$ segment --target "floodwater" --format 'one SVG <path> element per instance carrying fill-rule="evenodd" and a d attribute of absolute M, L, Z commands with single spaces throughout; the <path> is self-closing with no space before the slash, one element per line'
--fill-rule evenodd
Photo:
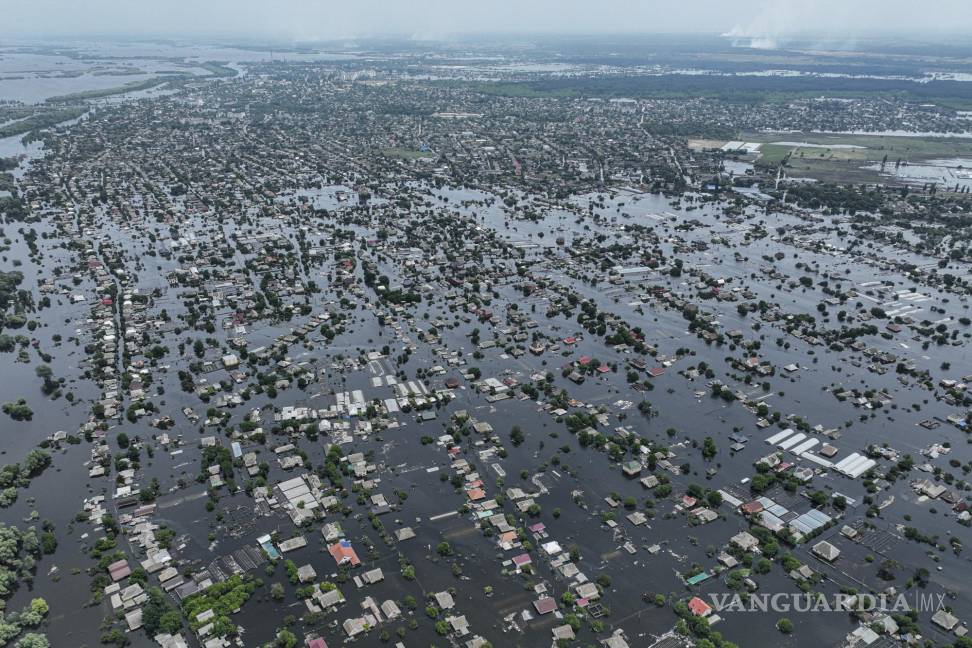
<path fill-rule="evenodd" d="M 837 149 L 865 149 L 868 147 L 854 145 L 842 144 L 818 144 L 806 142 L 782 141 L 772 142 L 769 145 L 808 148 Z"/>
<path fill-rule="evenodd" d="M 227 62 L 240 71 L 240 63 L 275 60 L 300 61 L 339 61 L 356 59 L 354 53 L 282 51 L 215 46 L 163 43 L 92 43 L 83 41 L 51 44 L 32 42 L 21 45 L 8 41 L 0 50 L 0 99 L 35 104 L 54 97 L 92 90 L 101 90 L 150 79 L 165 73 L 194 74 L 201 77 L 208 74 L 199 64 L 209 61 Z"/>
<path fill-rule="evenodd" d="M 744 221 L 728 223 L 719 206 L 641 194 L 579 196 L 570 205 L 541 210 L 537 221 L 513 218 L 486 190 L 448 189 L 433 192 L 435 202 L 511 241 L 532 241 L 550 249 L 555 258 L 535 270 L 642 330 L 661 355 L 676 360 L 646 394 L 634 393 L 623 380 L 628 353 L 616 351 L 590 335 L 560 353 L 511 359 L 499 347 L 474 360 L 467 326 L 441 327 L 442 344 L 460 352 L 486 376 L 512 376 L 523 384 L 536 372 L 553 372 L 556 385 L 581 402 L 609 407 L 612 426 L 627 426 L 646 439 L 669 445 L 689 474 L 670 476 L 678 494 L 693 483 L 749 496 L 740 479 L 753 475 L 753 462 L 770 452 L 749 411 L 710 396 L 705 379 L 687 380 L 677 372 L 704 359 L 736 390 L 821 427 L 841 429 L 840 457 L 881 442 L 913 456 L 933 441 L 964 447 L 964 434 L 947 424 L 930 431 L 916 425 L 955 409 L 889 373 L 870 373 L 862 353 L 812 347 L 766 322 L 754 330 L 755 315 L 740 316 L 733 302 L 700 301 L 725 330 L 738 329 L 760 342 L 759 356 L 779 367 L 796 363 L 796 373 L 772 377 L 773 391 L 727 377 L 726 356 L 743 357 L 742 348 L 705 343 L 689 331 L 683 313 L 652 301 L 644 285 L 607 285 L 601 272 L 571 260 L 560 247 L 600 234 L 609 242 L 630 240 L 627 224 L 654 229 L 665 255 L 683 259 L 687 271 L 680 277 L 658 274 L 648 281 L 691 296 L 702 272 L 723 279 L 725 289 L 746 288 L 789 313 L 816 313 L 821 293 L 761 275 L 764 257 L 785 253 L 773 266 L 789 278 L 805 275 L 807 266 L 824 270 L 858 301 L 934 321 L 968 315 L 968 302 L 939 289 L 919 286 L 881 259 L 909 261 L 926 268 L 930 260 L 878 244 L 853 248 L 850 232 L 833 218 L 795 243 L 745 236 L 748 226 L 761 221 L 767 229 L 807 224 L 794 215 L 748 212 Z M 399 415 L 400 427 L 344 446 L 344 452 L 373 450 L 381 480 L 378 493 L 407 492 L 404 508 L 381 518 L 386 528 L 412 525 L 419 538 L 387 548 L 361 514 L 338 518 L 369 567 L 382 566 L 387 580 L 359 593 L 350 581 L 341 585 L 349 601 L 331 620 L 348 618 L 364 595 L 382 600 L 457 588 L 457 604 L 476 632 L 520 646 L 546 645 L 553 620 L 522 621 L 519 615 L 537 597 L 532 587 L 541 582 L 564 586 L 541 559 L 533 579 L 500 572 L 505 555 L 463 515 L 430 519 L 459 509 L 466 499 L 440 478 L 451 462 L 443 447 L 420 444 L 421 435 L 440 436 L 451 414 L 462 409 L 490 423 L 504 441 L 513 425 L 522 426 L 528 440 L 504 459 L 480 460 L 476 446 L 464 446 L 493 495 L 499 491 L 492 462 L 502 463 L 507 487 L 549 491 L 537 497 L 550 538 L 579 548 L 584 573 L 612 577 L 604 599 L 608 629 L 623 628 L 633 646 L 672 627 L 672 613 L 643 604 L 643 592 L 690 594 L 676 572 L 714 564 L 713 552 L 748 523 L 724 506 L 719 520 L 698 528 L 660 500 L 648 525 L 634 528 L 621 518 L 617 531 L 599 522 L 610 494 L 646 496 L 603 452 L 580 446 L 563 425 L 531 401 L 514 399 L 490 404 L 466 384 L 432 422 L 419 423 L 414 414 Z M 147 419 L 111 428 L 109 441 L 121 430 L 144 441 L 140 484 L 157 477 L 166 489 L 153 521 L 177 531 L 173 549 L 181 571 L 194 571 L 271 531 L 292 534 L 290 519 L 257 511 L 246 495 L 220 496 L 221 521 L 207 513 L 196 444 L 201 436 L 219 432 L 187 421 L 179 412 L 187 404 L 202 412 L 205 406 L 179 389 L 177 338 L 172 337 L 166 370 L 155 368 L 153 386 L 165 391 L 153 399 L 177 421 L 172 431 L 187 444 L 178 455 L 159 448 Z M 96 646 L 106 602 L 87 609 L 90 559 L 81 552 L 97 533 L 90 524 L 72 522 L 85 497 L 114 492 L 109 479 L 87 477 L 88 442 L 53 450 L 54 464 L 0 514 L 8 523 L 28 519 L 33 511 L 55 524 L 60 545 L 55 556 L 44 559 L 32 585 L 21 587 L 8 606 L 20 609 L 33 596 L 45 596 L 54 611 L 46 630 L 55 646 Z M 100 391 L 82 377 L 85 344 L 93 340 L 87 321 L 97 289 L 89 276 L 55 296 L 32 337 L 53 356 L 54 375 L 64 377 L 78 404 L 42 399 L 32 364 L 9 362 L 0 379 L 2 401 L 26 396 L 36 412 L 32 421 L 5 425 L 5 461 L 15 461 L 57 429 L 74 433 Z M 233 412 L 233 422 L 254 408 L 289 405 L 329 406 L 335 391 L 362 389 L 367 399 L 392 397 L 390 387 L 372 387 L 374 371 L 330 369 L 335 355 L 403 344 L 390 326 L 380 327 L 370 311 L 355 307 L 347 333 L 327 344 L 317 335 L 290 349 L 291 358 L 315 362 L 323 377 L 302 390 L 295 384 L 273 399 L 260 394 Z M 922 546 L 903 539 L 890 523 L 877 517 L 873 553 L 901 561 L 900 583 L 919 565 L 932 569 L 931 591 L 955 592 L 949 603 L 960 617 L 972 615 L 972 598 L 959 578 L 969 570 L 968 557 L 943 551 L 933 563 Z M 164 276 L 180 264 L 176 258 L 148 257 L 144 232 L 114 228 L 102 214 L 105 230 L 135 268 L 141 292 L 161 291 L 152 308 L 165 308 L 173 318 L 185 311 L 176 289 L 169 290 Z M 792 552 L 828 578 L 816 588 L 831 594 L 846 586 L 881 588 L 861 549 L 837 537 L 839 525 L 823 535 L 848 553 L 834 569 L 818 563 L 803 545 Z M 967 346 L 928 346 L 902 335 L 888 339 L 872 335 L 867 343 L 933 369 L 949 361 L 958 372 L 972 365 Z M 247 646 L 269 641 L 286 615 L 302 613 L 289 594 L 278 604 L 262 588 L 241 614 Z M 912 525 L 945 538 L 958 528 L 953 518 L 917 501 L 907 484 L 899 481 L 877 497 L 895 496 L 885 518 L 895 521 L 906 510 Z M 579 329 L 574 318 L 547 317 L 548 295 L 524 298 L 511 282 L 492 285 L 500 304 L 515 303 L 538 322 L 538 331 L 557 341 Z M 776 617 L 728 613 L 716 628 L 741 645 L 777 645 Z M 790 613 L 801 641 L 834 645 L 856 626 L 847 615 L 817 616 Z M 560 378 L 559 366 L 587 354 L 619 369 L 576 386 Z M 832 386 L 887 391 L 895 405 L 879 410 L 858 409 L 822 388 Z M 436 316 L 452 323 L 457 319 L 438 293 L 400 325 L 412 341 Z M 322 580 L 335 571 L 317 530 L 307 532 L 308 546 L 286 557 L 314 566 Z M 812 486 L 862 500 L 866 492 L 860 482 L 830 472 L 815 479 Z M 382 376 L 402 369 L 410 376 L 441 361 L 419 342 L 417 352 L 401 367 L 386 359 L 379 363 Z M 40 273 L 20 236 L 5 255 L 23 271 L 31 288 Z M 296 192 L 329 211 L 341 207 L 336 194 L 347 186 Z M 292 240 L 294 231 L 276 219 L 258 219 L 254 225 L 226 224 L 226 231 L 283 231 Z M 793 583 L 777 568 L 759 579 L 763 591 L 793 591 Z M 452 576 L 451 561 L 434 557 L 434 545 L 444 538 L 454 546 L 463 577 Z M 290 324 L 254 323 L 251 345 L 289 331 Z M 713 463 L 705 463 L 690 443 L 712 435 L 721 450 Z M 71 263 L 71 251 L 44 244 L 44 269 Z M 410 584 L 397 577 L 399 551 L 415 565 L 419 579 Z M 325 441 L 299 441 L 314 466 L 324 461 Z M 774 490 L 771 496 L 795 511 L 810 508 L 803 497 Z M 743 450 L 732 455 L 726 436 L 736 427 L 751 439 Z M 291 477 L 261 448 L 261 459 L 270 462 L 270 483 Z M 407 641 L 419 646 L 436 640 L 426 622 Z M 643 397 L 654 403 L 660 414 L 647 420 L 633 406 Z M 253 572 L 266 582 L 287 582 L 280 566 L 274 575 Z M 330 287 L 315 299 L 315 312 L 335 297 Z M 336 641 L 341 629 L 297 626 L 304 632 L 317 629 Z M 508 614 L 524 629 L 523 634 L 505 633 Z M 56 234 L 49 222 L 30 224 L 42 236 Z M 725 590 L 716 579 L 698 588 L 703 593 Z M 134 633 L 133 646 L 151 646 L 144 633 Z M 73 291 L 89 296 L 84 304 L 70 303 Z M 674 248 L 679 243 L 706 243 L 698 249 Z M 637 548 L 632 556 L 620 547 L 627 540 Z"/>
<path fill-rule="evenodd" d="M 953 159 L 930 160 L 926 163 L 912 164 L 902 164 L 896 168 L 892 165 L 886 165 L 881 175 L 887 177 L 895 178 L 909 184 L 919 184 L 935 183 L 950 190 L 957 187 L 962 190 L 967 189 L 972 189 L 972 159 L 962 158 L 951 158 Z M 877 164 L 864 167 L 869 170 L 881 170 L 881 164 Z"/>

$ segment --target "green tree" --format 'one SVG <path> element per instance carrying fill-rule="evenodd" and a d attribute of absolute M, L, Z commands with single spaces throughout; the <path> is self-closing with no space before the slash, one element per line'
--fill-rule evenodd
<path fill-rule="evenodd" d="M 519 426 L 514 426 L 511 430 L 510 435 L 511 441 L 514 447 L 518 447 L 524 442 L 525 438 L 524 434 Z"/>
<path fill-rule="evenodd" d="M 50 648 L 50 643 L 45 635 L 36 633 L 27 633 L 16 643 L 16 648 Z"/>
<path fill-rule="evenodd" d="M 279 648 L 293 648 L 297 645 L 298 639 L 289 629 L 282 629 L 277 633 L 274 644 Z"/>

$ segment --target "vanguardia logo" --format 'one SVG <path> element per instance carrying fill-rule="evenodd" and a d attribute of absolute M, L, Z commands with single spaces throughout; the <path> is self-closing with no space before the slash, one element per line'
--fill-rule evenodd
<path fill-rule="evenodd" d="M 711 608 L 718 613 L 745 612 L 854 612 L 879 611 L 888 613 L 914 610 L 920 612 L 934 612 L 945 608 L 945 594 L 937 593 L 917 593 L 911 596 L 902 593 L 894 596 L 866 594 L 838 594 L 830 596 L 819 594 L 795 593 L 757 593 L 744 597 L 737 593 L 712 593 L 708 595 Z"/>

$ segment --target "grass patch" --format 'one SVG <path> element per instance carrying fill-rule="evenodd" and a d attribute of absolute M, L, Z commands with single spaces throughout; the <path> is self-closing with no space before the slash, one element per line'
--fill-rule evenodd
<path fill-rule="evenodd" d="M 719 149 L 729 142 L 725 140 L 698 138 L 689 138 L 687 141 L 688 148 L 695 150 L 706 150 Z"/>
<path fill-rule="evenodd" d="M 422 151 L 393 147 L 391 148 L 386 148 L 381 150 L 381 154 L 387 158 L 411 160 L 417 159 L 434 157 L 434 154 L 428 151 Z"/>
<path fill-rule="evenodd" d="M 766 77 L 669 74 L 657 76 L 631 75 L 586 78 L 578 77 L 545 79 L 517 82 L 483 82 L 466 84 L 469 89 L 487 94 L 514 97 L 540 98 L 589 97 L 631 97 L 673 99 L 705 97 L 735 103 L 786 103 L 797 99 L 824 96 L 845 98 L 884 97 L 904 98 L 910 101 L 932 103 L 954 109 L 968 109 L 972 104 L 972 87 L 963 82 L 942 80 L 920 83 L 911 80 L 801 76 L 795 77 Z"/>
<path fill-rule="evenodd" d="M 774 134 L 770 133 L 741 133 L 738 140 L 763 143 L 757 165 L 775 169 L 785 158 L 787 172 L 790 176 L 811 178 L 826 182 L 849 183 L 865 183 L 888 182 L 876 169 L 867 169 L 862 167 L 878 165 L 884 160 L 892 170 L 898 160 L 912 164 L 923 164 L 935 159 L 972 158 L 972 140 L 955 138 L 803 133 Z M 814 144 L 818 146 L 780 145 L 772 142 L 788 142 Z M 861 148 L 842 148 L 842 146 L 852 146 Z"/>
<path fill-rule="evenodd" d="M 579 89 L 567 87 L 557 88 L 539 88 L 523 83 L 506 83 L 484 82 L 473 85 L 472 89 L 486 94 L 498 96 L 520 98 L 573 98 L 583 95 Z"/>

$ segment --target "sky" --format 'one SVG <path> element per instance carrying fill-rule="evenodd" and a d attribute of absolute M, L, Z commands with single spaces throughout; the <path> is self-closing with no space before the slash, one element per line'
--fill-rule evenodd
<path fill-rule="evenodd" d="M 436 39 L 464 33 L 720 33 L 771 41 L 795 33 L 832 36 L 972 34 L 972 0 L 341 0 L 41 0 L 3 0 L 0 32 L 6 36 L 34 37 L 76 35 L 187 36 L 251 37 L 309 41 L 392 34 L 419 39 Z"/>

